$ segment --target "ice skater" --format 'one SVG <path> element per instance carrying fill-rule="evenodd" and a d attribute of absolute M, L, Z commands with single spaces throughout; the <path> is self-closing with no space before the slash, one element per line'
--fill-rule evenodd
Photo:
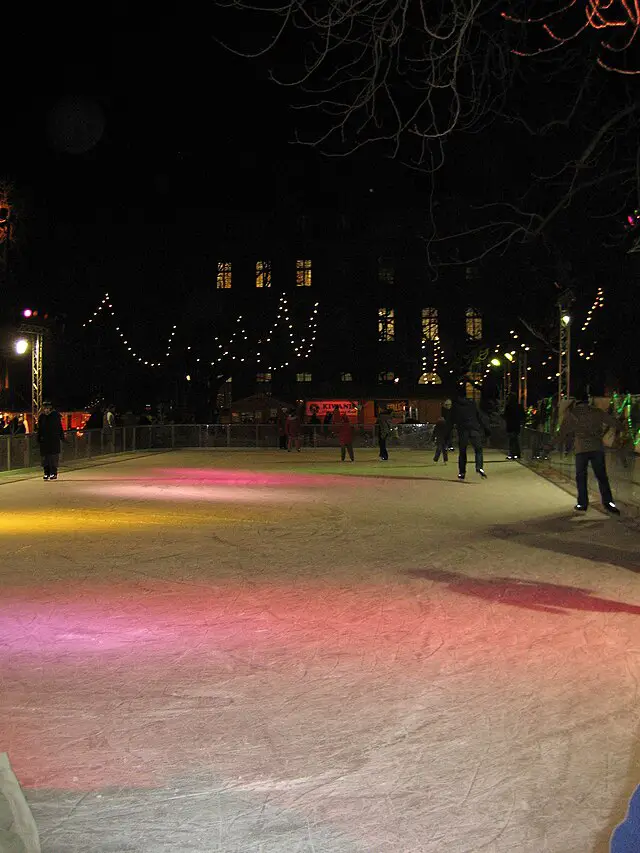
<path fill-rule="evenodd" d="M 445 464 L 448 462 L 449 428 L 444 417 L 438 417 L 434 430 L 435 452 L 433 461 L 437 463 L 441 455 Z"/>
<path fill-rule="evenodd" d="M 301 440 L 300 429 L 301 431 L 300 419 L 295 409 L 291 409 L 287 418 L 285 425 L 287 440 L 287 451 L 290 452 L 294 446 L 297 452 L 301 452 Z"/>
<path fill-rule="evenodd" d="M 337 422 L 338 428 L 338 436 L 340 444 L 341 456 L 341 462 L 344 462 L 348 453 L 350 462 L 354 462 L 354 454 L 353 445 L 354 429 L 347 415 L 343 413 Z M 334 424 L 336 422 L 334 417 Z"/>
<path fill-rule="evenodd" d="M 457 396 L 452 405 L 449 429 L 456 425 L 459 440 L 458 479 L 464 480 L 466 475 L 467 455 L 467 447 L 470 443 L 474 450 L 476 471 L 483 479 L 487 478 L 483 465 L 483 439 L 491 434 L 488 426 L 474 401 L 466 397 L 465 385 L 460 385 Z"/>
<path fill-rule="evenodd" d="M 519 459 L 521 455 L 520 438 L 521 431 L 526 419 L 526 413 L 522 404 L 518 402 L 516 394 L 512 392 L 508 395 L 502 417 L 503 417 L 508 437 L 509 448 L 507 460 L 515 460 Z"/>
<path fill-rule="evenodd" d="M 567 409 L 557 437 L 558 445 L 564 447 L 568 438 L 573 435 L 574 443 L 577 496 L 576 511 L 587 512 L 589 500 L 588 491 L 588 466 L 590 461 L 597 480 L 604 509 L 610 513 L 618 515 L 620 511 L 614 502 L 606 469 L 603 435 L 610 429 L 619 430 L 619 423 L 612 415 L 590 404 L 588 392 L 583 391 L 576 395 L 576 399 Z"/>
<path fill-rule="evenodd" d="M 60 414 L 54 409 L 50 401 L 45 401 L 37 423 L 37 436 L 42 462 L 44 480 L 58 480 L 58 465 L 61 446 L 61 442 L 65 441 Z"/>
<path fill-rule="evenodd" d="M 386 408 L 379 411 L 376 423 L 376 431 L 378 439 L 379 449 L 379 457 L 380 461 L 388 461 L 389 457 L 386 442 L 393 429 L 392 415 L 390 409 Z"/>

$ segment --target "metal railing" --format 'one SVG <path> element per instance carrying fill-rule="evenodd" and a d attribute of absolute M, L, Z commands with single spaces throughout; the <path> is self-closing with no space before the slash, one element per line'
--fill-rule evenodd
<path fill-rule="evenodd" d="M 522 461 L 533 468 L 551 469 L 562 475 L 569 483 L 575 483 L 575 456 L 572 448 L 559 449 L 556 437 L 549 433 L 530 429 L 523 429 L 521 439 Z M 633 447 L 617 448 L 605 447 L 607 470 L 614 497 L 621 502 L 640 507 L 640 464 Z M 500 429 L 492 430 L 491 444 L 495 448 L 500 448 L 507 452 L 508 440 L 507 433 Z M 590 474 L 589 481 L 591 489 L 597 491 L 597 484 L 594 476 Z"/>
<path fill-rule="evenodd" d="M 219 448 L 276 449 L 280 446 L 281 434 L 277 424 L 160 424 L 156 425 L 123 427 L 106 430 L 73 431 L 66 433 L 66 442 L 62 445 L 60 461 L 62 465 L 76 464 L 99 457 L 125 453 L 195 448 Z M 37 467 L 40 463 L 40 454 L 36 435 L 0 436 L 0 472 Z M 431 445 L 433 424 L 402 424 L 395 427 L 387 442 L 389 447 L 425 449 Z M 340 444 L 335 427 L 303 425 L 300 435 L 301 445 L 306 448 L 336 447 Z M 356 425 L 354 429 L 354 447 L 377 447 L 374 425 Z"/>

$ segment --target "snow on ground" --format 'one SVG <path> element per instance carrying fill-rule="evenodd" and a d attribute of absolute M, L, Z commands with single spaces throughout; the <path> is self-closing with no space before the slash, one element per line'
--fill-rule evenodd
<path fill-rule="evenodd" d="M 594 510 L 574 520 L 571 496 L 517 464 L 488 455 L 488 481 L 456 481 L 455 464 L 434 466 L 428 453 L 395 451 L 388 464 L 361 450 L 354 465 L 337 462 L 335 449 L 302 452 L 180 451 L 65 473 L 56 484 L 33 479 L 2 486 L 0 597 L 0 751 L 7 751 L 41 830 L 43 853 L 121 852 L 382 853 L 599 853 L 640 777 L 638 682 L 640 675 L 640 533 Z"/>

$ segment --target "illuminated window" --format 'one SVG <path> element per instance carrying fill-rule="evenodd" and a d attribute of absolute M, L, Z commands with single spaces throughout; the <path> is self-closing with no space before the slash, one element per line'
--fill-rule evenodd
<path fill-rule="evenodd" d="M 352 374 L 347 372 L 343 373 L 341 373 L 341 381 L 346 382 L 351 382 L 353 381 Z"/>
<path fill-rule="evenodd" d="M 394 309 L 384 308 L 380 308 L 378 311 L 378 337 L 380 342 L 390 342 L 394 340 L 395 334 L 395 318 Z"/>
<path fill-rule="evenodd" d="M 232 285 L 232 266 L 231 262 L 218 262 L 217 275 L 217 279 L 216 283 L 217 289 L 231 289 Z"/>
<path fill-rule="evenodd" d="M 272 281 L 272 270 L 270 261 L 256 261 L 256 288 L 270 288 Z"/>
<path fill-rule="evenodd" d="M 393 265 L 389 259 L 379 258 L 378 261 L 378 278 L 379 282 L 388 285 L 394 285 L 395 273 Z"/>
<path fill-rule="evenodd" d="M 312 374 L 308 372 L 296 373 L 296 382 L 312 382 Z"/>
<path fill-rule="evenodd" d="M 482 339 L 482 316 L 475 308 L 468 308 L 466 311 L 466 335 L 473 340 L 478 341 Z"/>
<path fill-rule="evenodd" d="M 438 311 L 436 308 L 428 307 L 422 309 L 422 341 L 437 341 L 439 337 L 438 322 Z"/>
<path fill-rule="evenodd" d="M 383 382 L 392 382 L 395 380 L 395 376 L 394 372 L 389 371 L 385 371 L 378 374 L 378 382 L 382 383 Z"/>
<path fill-rule="evenodd" d="M 310 287 L 312 283 L 312 261 L 307 259 L 308 260 L 296 260 L 296 285 L 300 287 Z"/>
<path fill-rule="evenodd" d="M 271 372 L 260 372 L 256 374 L 256 381 L 259 383 L 267 383 L 271 382 L 272 376 Z"/>
<path fill-rule="evenodd" d="M 438 384 L 442 384 L 442 381 L 438 374 L 434 372 L 428 372 L 422 374 L 419 379 L 419 384 L 431 384 L 435 385 Z"/>

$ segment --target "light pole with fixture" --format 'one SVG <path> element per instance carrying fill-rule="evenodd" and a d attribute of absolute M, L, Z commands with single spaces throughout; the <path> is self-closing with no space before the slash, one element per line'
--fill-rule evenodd
<path fill-rule="evenodd" d="M 15 344 L 15 350 L 17 354 L 24 355 L 31 345 L 31 396 L 32 422 L 34 426 L 42 409 L 43 397 L 43 342 L 44 334 L 48 331 L 47 327 L 28 322 L 20 325 L 19 330 L 25 337 L 18 339 Z M 30 320 L 35 314 L 29 309 L 25 309 L 21 314 L 26 320 Z"/>
<path fill-rule="evenodd" d="M 571 330 L 572 316 L 566 307 L 559 303 L 559 339 L 558 362 L 558 406 L 560 407 L 562 400 L 566 400 L 570 397 L 571 383 Z"/>

